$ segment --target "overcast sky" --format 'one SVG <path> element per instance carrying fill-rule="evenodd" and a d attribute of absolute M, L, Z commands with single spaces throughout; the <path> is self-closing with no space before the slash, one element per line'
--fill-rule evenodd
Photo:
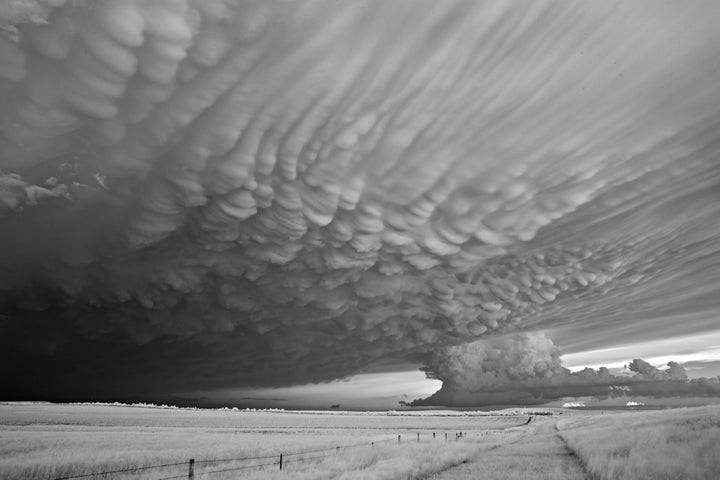
<path fill-rule="evenodd" d="M 388 408 L 398 404 L 464 406 L 536 404 L 573 397 L 690 396 L 710 399 L 720 393 L 720 108 L 718 2 L 533 1 L 422 0 L 280 1 L 250 0 L 23 0 L 0 4 L 0 361 L 3 365 L 2 399 L 161 401 L 209 405 Z"/>

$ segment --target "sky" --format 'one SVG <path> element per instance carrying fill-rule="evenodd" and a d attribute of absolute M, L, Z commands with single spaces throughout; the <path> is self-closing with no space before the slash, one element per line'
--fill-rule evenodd
<path fill-rule="evenodd" d="M 0 322 L 1 400 L 152 401 L 196 405 L 314 408 L 477 407 L 548 404 L 566 399 L 687 398 L 712 400 L 720 396 L 720 110 L 718 2 L 707 0 L 684 5 L 651 1 L 531 2 L 448 0 L 267 1 L 261 0 L 15 0 L 0 4 Z"/>

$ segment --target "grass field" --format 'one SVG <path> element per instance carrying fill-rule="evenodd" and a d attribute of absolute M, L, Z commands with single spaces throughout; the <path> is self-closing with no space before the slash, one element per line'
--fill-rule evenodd
<path fill-rule="evenodd" d="M 474 479 L 573 479 L 590 477 L 596 479 L 720 479 L 720 407 L 620 413 L 564 411 L 563 415 L 539 416 L 527 425 L 528 414 L 506 415 L 474 415 L 449 412 L 416 412 L 412 415 L 336 412 L 261 412 L 164 409 L 87 405 L 14 404 L 0 406 L 0 479 L 47 479 L 160 464 L 178 465 L 88 478 L 187 478 L 188 459 L 195 458 L 195 478 L 211 480 L 236 479 L 400 479 L 433 478 L 445 480 Z M 252 460 L 212 462 L 206 460 L 266 457 Z M 278 464 L 280 452 L 285 455 L 282 472 Z M 213 472 L 244 467 L 250 468 L 217 473 Z M 456 441 L 455 432 L 464 432 L 464 436 Z"/>
<path fill-rule="evenodd" d="M 448 469 L 430 478 L 434 480 L 502 480 L 581 480 L 586 478 L 582 463 L 574 456 L 569 454 L 569 450 L 555 430 L 556 417 L 537 417 L 531 424 L 503 430 L 501 435 L 505 438 L 495 447 L 482 452 L 469 462 Z"/>
<path fill-rule="evenodd" d="M 560 433 L 571 449 L 575 451 L 592 477 L 607 480 L 679 479 L 690 480 L 720 479 L 720 406 L 642 412 L 631 412 L 586 416 L 577 416 L 557 422 Z"/>
<path fill-rule="evenodd" d="M 200 463 L 196 464 L 196 478 L 204 478 L 205 472 L 279 461 L 279 453 L 285 453 L 283 472 L 276 466 L 207 475 L 211 480 L 229 478 L 415 478 L 443 469 L 472 457 L 481 449 L 492 447 L 492 441 L 482 433 L 523 423 L 527 416 L 470 416 L 361 414 L 215 411 L 211 410 L 170 410 L 113 406 L 41 405 L 0 405 L 0 477 L 11 479 L 45 479 L 158 464 L 184 463 L 173 467 L 147 470 L 126 475 L 116 474 L 112 478 L 140 478 L 157 479 L 186 473 L 189 457 L 199 461 L 222 458 L 271 457 L 252 461 Z M 326 448 L 330 450 L 294 456 L 286 454 Z M 455 441 L 455 433 L 462 431 L 467 435 L 461 440 Z M 336 452 L 335 446 L 359 445 Z M 307 461 L 297 461 L 320 456 L 324 457 Z"/>

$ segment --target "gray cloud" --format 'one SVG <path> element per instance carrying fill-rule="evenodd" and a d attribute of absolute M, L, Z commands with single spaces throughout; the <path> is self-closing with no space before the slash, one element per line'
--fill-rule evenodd
<path fill-rule="evenodd" d="M 15 365 L 5 388 L 14 395 L 73 397 L 162 392 L 245 385 L 284 385 L 342 377 L 390 356 L 425 361 L 438 349 L 521 330 L 551 327 L 591 335 L 650 324 L 658 332 L 675 327 L 670 315 L 718 311 L 720 170 L 717 166 L 720 85 L 713 81 L 718 38 L 712 1 L 683 7 L 605 2 L 586 6 L 540 1 L 528 9 L 511 8 L 503 2 L 279 2 L 212 0 L 165 2 L 110 0 L 103 2 L 14 2 L 0 10 L 0 231 L 0 266 L 2 362 Z M 525 377 L 506 372 L 493 378 L 508 385 Z M 553 372 L 553 354 L 542 364 Z"/>
<path fill-rule="evenodd" d="M 664 397 L 677 396 L 720 395 L 720 378 L 698 378 L 689 380 L 685 368 L 674 361 L 669 362 L 666 369 L 661 370 L 641 359 L 634 359 L 627 365 L 630 375 L 615 375 L 604 367 L 598 369 L 588 368 L 573 373 L 561 365 L 559 348 L 543 333 L 536 332 L 497 337 L 486 340 L 481 340 L 435 352 L 427 369 L 428 376 L 444 381 L 442 388 L 430 397 L 410 402 L 411 406 L 481 406 L 511 404 L 539 404 L 566 397 L 596 396 L 601 397 L 636 395 Z"/>

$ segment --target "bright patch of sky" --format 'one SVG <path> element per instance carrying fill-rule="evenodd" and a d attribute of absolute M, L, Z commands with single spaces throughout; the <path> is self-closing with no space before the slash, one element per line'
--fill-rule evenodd
<path fill-rule="evenodd" d="M 688 370 L 689 377 L 698 377 L 707 375 L 702 366 L 703 362 L 710 364 L 720 361 L 720 330 L 708 333 L 635 343 L 563 355 L 561 359 L 566 367 L 574 371 L 581 370 L 588 367 L 593 368 L 604 366 L 611 368 L 621 368 L 635 358 L 641 358 L 658 367 L 665 365 L 672 360 L 681 364 L 692 362 L 694 366 Z"/>
<path fill-rule="evenodd" d="M 235 402 L 242 405 L 261 404 L 266 407 L 301 409 L 326 409 L 336 405 L 343 409 L 392 409 L 398 407 L 400 401 L 409 401 L 428 396 L 437 391 L 442 385 L 441 381 L 426 378 L 425 374 L 417 370 L 412 371 L 402 371 L 358 374 L 345 380 L 280 388 L 246 388 L 222 390 L 202 394 L 211 397 L 215 397 L 228 404 Z"/>

